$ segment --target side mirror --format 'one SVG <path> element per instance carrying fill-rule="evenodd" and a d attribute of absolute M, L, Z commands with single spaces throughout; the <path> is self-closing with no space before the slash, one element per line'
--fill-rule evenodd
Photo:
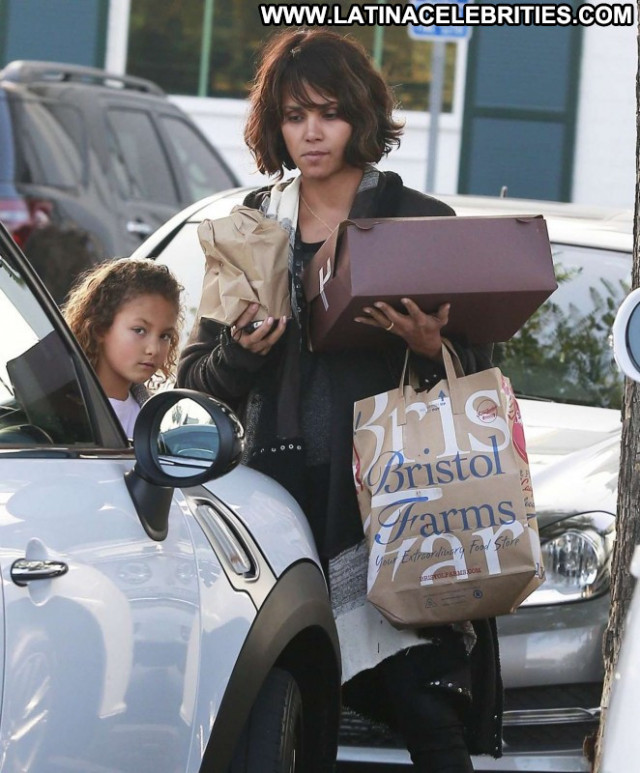
<path fill-rule="evenodd" d="M 640 288 L 632 291 L 621 304 L 616 315 L 613 326 L 613 348 L 615 360 L 624 374 L 635 381 L 640 381 Z"/>
<path fill-rule="evenodd" d="M 125 481 L 144 529 L 151 538 L 157 541 L 165 539 L 168 532 L 168 519 L 174 487 L 194 486 L 225 474 L 239 463 L 243 449 L 244 429 L 234 413 L 224 404 L 207 395 L 193 390 L 175 389 L 155 394 L 143 405 L 134 428 L 134 449 L 136 460 L 134 468 L 125 475 Z"/>

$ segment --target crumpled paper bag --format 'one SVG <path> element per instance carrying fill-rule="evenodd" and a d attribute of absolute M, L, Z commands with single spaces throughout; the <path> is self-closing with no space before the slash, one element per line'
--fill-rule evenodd
<path fill-rule="evenodd" d="M 276 220 L 267 218 L 260 211 L 241 205 L 233 208 L 229 216 L 217 219 L 205 219 L 196 230 L 206 258 L 206 270 L 197 318 L 206 317 L 227 325 L 234 324 L 250 303 L 256 302 L 261 306 L 254 319 L 259 320 L 271 317 L 291 316 L 288 274 L 289 237 L 287 232 Z"/>

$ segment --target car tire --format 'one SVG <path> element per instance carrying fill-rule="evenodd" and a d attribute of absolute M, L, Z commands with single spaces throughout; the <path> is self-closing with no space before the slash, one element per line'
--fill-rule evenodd
<path fill-rule="evenodd" d="M 303 770 L 303 706 L 301 692 L 293 676 L 287 671 L 275 667 L 268 675 L 260 691 L 244 729 L 230 768 L 228 773 L 295 773 Z"/>

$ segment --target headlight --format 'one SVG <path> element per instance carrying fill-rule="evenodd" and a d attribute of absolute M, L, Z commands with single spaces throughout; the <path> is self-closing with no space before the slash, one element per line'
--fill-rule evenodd
<path fill-rule="evenodd" d="M 532 606 L 553 604 L 584 600 L 607 592 L 610 584 L 610 562 L 614 536 L 614 517 L 606 513 L 589 513 L 557 520 L 546 529 L 541 530 L 542 553 L 546 574 L 546 582 L 523 602 L 522 606 Z"/>

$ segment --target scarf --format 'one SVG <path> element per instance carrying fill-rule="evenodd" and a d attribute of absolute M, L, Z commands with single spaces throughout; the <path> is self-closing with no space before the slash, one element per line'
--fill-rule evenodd
<path fill-rule="evenodd" d="M 299 176 L 292 181 L 281 182 L 274 185 L 268 198 L 263 203 L 262 212 L 269 218 L 276 219 L 288 233 L 289 241 L 288 266 L 289 270 L 292 313 L 298 324 L 300 323 L 298 303 L 296 302 L 295 291 L 293 284 L 293 260 L 298 218 L 301 177 Z"/>
<path fill-rule="evenodd" d="M 293 284 L 293 265 L 299 206 L 301 182 L 301 175 L 291 180 L 283 181 L 276 184 L 270 189 L 270 193 L 262 202 L 260 209 L 268 218 L 276 219 L 287 232 L 289 237 L 289 247 L 288 264 L 291 283 L 291 290 L 292 312 L 298 323 L 300 322 L 298 305 Z M 363 195 L 368 191 L 374 191 L 378 185 L 380 174 L 374 165 L 368 164 L 364 167 L 363 175 L 355 195 L 349 217 L 362 217 L 369 203 L 368 197 Z"/>
<path fill-rule="evenodd" d="M 288 258 L 291 304 L 293 318 L 292 323 L 298 327 L 298 335 L 288 330 L 285 342 L 286 348 L 278 398 L 277 421 L 277 434 L 280 439 L 295 440 L 296 447 L 302 447 L 299 409 L 300 391 L 300 349 L 303 339 L 301 327 L 301 305 L 296 293 L 294 282 L 294 257 L 300 197 L 301 179 L 300 175 L 292 180 L 282 181 L 274 185 L 260 205 L 260 210 L 266 217 L 276 219 L 288 234 L 289 251 Z M 373 165 L 366 165 L 354 199 L 354 206 L 365 192 L 375 190 L 381 175 Z"/>

